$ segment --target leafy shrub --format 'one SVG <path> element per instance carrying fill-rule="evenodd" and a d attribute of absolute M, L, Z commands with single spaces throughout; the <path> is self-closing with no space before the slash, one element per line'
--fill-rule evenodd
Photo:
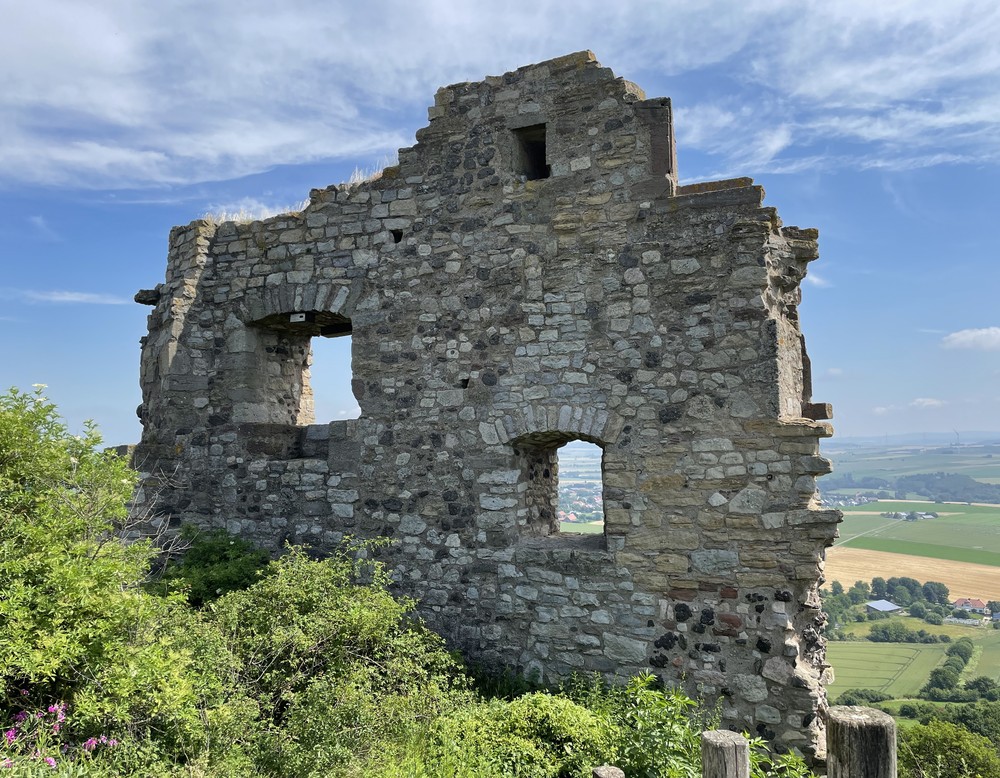
<path fill-rule="evenodd" d="M 978 776 L 1000 776 L 1000 758 L 989 740 L 948 722 L 934 720 L 926 725 L 918 725 L 901 729 L 899 734 L 898 757 L 901 778 L 974 778 Z"/>
<path fill-rule="evenodd" d="M 51 405 L 39 393 L 27 394 L 13 390 L 0 397 L 0 592 L 0 694 L 9 707 L 18 703 L 19 689 L 31 687 L 33 694 L 47 693 L 53 702 L 65 695 L 96 667 L 105 664 L 108 643 L 131 629 L 140 603 L 137 589 L 152 553 L 148 545 L 111 543 L 116 525 L 126 519 L 125 505 L 136 481 L 123 460 L 99 451 L 100 437 L 90 426 L 80 438 L 69 434 Z"/>
<path fill-rule="evenodd" d="M 962 663 L 962 667 L 969 662 L 974 652 L 974 644 L 968 637 L 962 637 L 946 649 L 946 655 L 949 657 L 960 657 Z"/>
<path fill-rule="evenodd" d="M 566 698 L 535 691 L 511 701 L 499 699 L 462 707 L 436 721 L 432 726 L 425 750 L 427 763 L 441 763 L 460 774 L 491 777 L 518 776 L 524 778 L 589 778 L 591 768 L 613 757 L 614 729 L 605 718 Z"/>
<path fill-rule="evenodd" d="M 885 701 L 892 699 L 892 696 L 870 689 L 860 689 L 856 688 L 847 690 L 838 696 L 834 704 L 838 705 L 857 706 L 865 706 Z"/>
<path fill-rule="evenodd" d="M 181 538 L 190 544 L 179 560 L 171 560 L 167 562 L 158 581 L 154 582 L 155 590 L 160 591 L 178 589 L 185 594 L 189 603 L 198 608 L 229 592 L 245 589 L 254 583 L 268 569 L 269 555 L 244 539 L 232 535 L 222 529 L 201 530 L 193 525 L 187 525 L 182 528 Z"/>

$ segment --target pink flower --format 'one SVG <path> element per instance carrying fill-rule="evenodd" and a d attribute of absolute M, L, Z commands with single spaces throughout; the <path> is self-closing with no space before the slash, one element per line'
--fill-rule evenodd
<path fill-rule="evenodd" d="M 16 728 L 12 728 L 4 733 L 6 740 L 8 744 L 12 743 L 16 738 L 18 733 Z"/>
<path fill-rule="evenodd" d="M 18 723 L 25 721 L 28 717 L 28 713 L 22 710 L 15 714 L 14 721 Z"/>
<path fill-rule="evenodd" d="M 50 757 L 46 757 L 43 761 L 48 765 L 54 769 L 56 768 L 56 761 L 54 758 Z"/>
<path fill-rule="evenodd" d="M 83 744 L 84 751 L 92 751 L 96 746 L 98 742 L 96 738 L 92 737 L 86 740 Z"/>

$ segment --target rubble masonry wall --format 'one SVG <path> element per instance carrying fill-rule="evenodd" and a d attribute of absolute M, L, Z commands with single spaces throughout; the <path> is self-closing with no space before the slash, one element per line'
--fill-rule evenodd
<path fill-rule="evenodd" d="M 817 441 L 831 433 L 825 407 L 810 402 L 809 370 L 795 311 L 806 264 L 817 257 L 815 230 L 784 227 L 749 178 L 678 187 L 669 100 L 651 99 L 583 52 L 437 92 L 429 124 L 377 181 L 314 191 L 304 211 L 247 224 L 197 222 L 171 231 L 166 281 L 136 298 L 153 306 L 142 354 L 143 438 L 135 459 L 147 476 L 140 496 L 166 520 L 225 527 L 273 550 L 288 541 L 330 549 L 345 536 L 392 538 L 385 557 L 402 592 L 417 598 L 422 616 L 472 659 L 557 680 L 575 671 L 620 676 L 646 671 L 721 703 L 724 726 L 747 730 L 810 754 L 821 745 L 825 659 L 818 585 L 839 514 L 817 509 L 815 477 L 830 470 Z M 578 438 L 603 448 L 605 534 L 561 534 L 553 515 L 557 446 Z M 353 390 L 362 411 L 359 419 L 315 424 L 308 378 L 311 338 L 352 335 Z"/>

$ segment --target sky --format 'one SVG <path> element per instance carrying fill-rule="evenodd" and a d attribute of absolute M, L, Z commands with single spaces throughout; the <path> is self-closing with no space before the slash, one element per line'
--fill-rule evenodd
<path fill-rule="evenodd" d="M 752 175 L 786 224 L 820 229 L 820 259 L 809 266 L 800 313 L 814 372 L 814 401 L 833 403 L 838 437 L 1000 429 L 1000 186 L 1000 4 L 988 2 L 761 1 L 467 2 L 180 0 L 140 3 L 129 0 L 0 0 L 0 389 L 44 384 L 74 431 L 92 418 L 110 445 L 138 441 L 139 347 L 149 309 L 131 301 L 135 292 L 163 281 L 169 228 L 211 213 L 268 214 L 301 206 L 311 189 L 347 181 L 355 170 L 377 170 L 413 141 L 439 86 L 480 79 L 585 48 L 652 97 L 672 97 L 681 183 Z M 356 415 L 347 353 L 341 340 L 321 342 L 313 381 L 321 420 Z"/>

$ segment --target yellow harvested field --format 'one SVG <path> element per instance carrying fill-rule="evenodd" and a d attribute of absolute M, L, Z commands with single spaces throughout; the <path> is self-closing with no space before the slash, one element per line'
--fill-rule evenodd
<path fill-rule="evenodd" d="M 874 577 L 911 577 L 923 582 L 930 580 L 943 583 L 948 587 L 952 598 L 965 597 L 1000 600 L 1000 567 L 990 566 L 845 547 L 828 548 L 825 574 L 827 581 L 839 580 L 845 587 L 849 587 L 857 580 L 868 582 Z"/>

